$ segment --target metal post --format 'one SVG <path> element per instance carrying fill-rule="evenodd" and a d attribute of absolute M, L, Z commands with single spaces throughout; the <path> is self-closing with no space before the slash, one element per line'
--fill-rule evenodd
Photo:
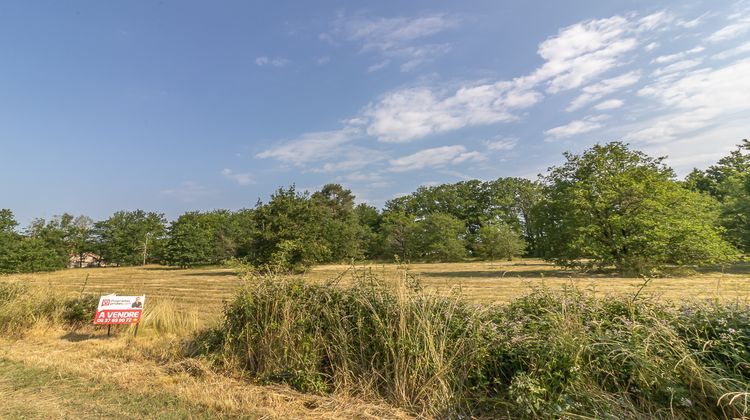
<path fill-rule="evenodd" d="M 111 324 L 108 325 L 108 330 L 107 334 L 108 338 L 111 334 Z"/>
<path fill-rule="evenodd" d="M 136 326 L 134 332 L 134 337 L 138 336 L 137 335 L 138 329 L 140 323 L 138 323 L 140 322 L 136 323 Z"/>

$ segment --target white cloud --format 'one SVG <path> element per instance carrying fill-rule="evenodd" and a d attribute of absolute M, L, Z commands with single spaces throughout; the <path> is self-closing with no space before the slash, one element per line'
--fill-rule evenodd
<path fill-rule="evenodd" d="M 623 64 L 627 60 L 626 54 L 634 50 L 638 44 L 638 39 L 645 31 L 660 28 L 672 19 L 666 12 L 642 18 L 617 16 L 581 22 L 562 29 L 558 33 L 539 44 L 538 53 L 545 61 L 540 67 L 527 75 L 508 81 L 466 83 L 455 91 L 427 86 L 402 88 L 388 93 L 374 103 L 369 104 L 362 113 L 371 120 L 366 132 L 384 142 L 407 142 L 430 135 L 437 134 L 472 126 L 492 124 L 517 120 L 521 111 L 538 103 L 544 97 L 537 89 L 541 85 L 551 94 L 579 87 L 596 79 L 602 74 Z M 625 87 L 637 83 L 641 72 L 632 71 L 583 88 L 582 94 L 574 100 L 569 109 L 574 110 Z M 383 40 L 376 35 L 369 45 L 392 47 L 396 42 Z M 381 30 L 373 30 L 366 24 L 357 37 L 367 39 Z M 416 31 L 416 34 L 435 33 L 431 31 Z"/>
<path fill-rule="evenodd" d="M 378 71 L 386 67 L 390 64 L 390 59 L 386 59 L 382 61 L 374 64 L 368 67 L 367 72 L 369 73 Z"/>
<path fill-rule="evenodd" d="M 712 56 L 711 58 L 721 60 L 733 57 L 744 54 L 750 52 L 750 40 L 738 46 L 721 52 Z"/>
<path fill-rule="evenodd" d="M 703 60 L 702 58 L 696 58 L 698 59 L 683 60 L 655 70 L 652 74 L 655 78 L 666 74 L 678 72 L 690 69 L 695 67 L 701 64 Z"/>
<path fill-rule="evenodd" d="M 652 99 L 671 112 L 644 122 L 642 127 L 632 130 L 628 138 L 642 142 L 649 143 L 670 142 L 693 132 L 721 124 L 726 124 L 727 120 L 740 118 L 746 121 L 750 116 L 750 103 L 747 99 L 750 95 L 750 59 L 745 59 L 718 69 L 699 69 L 682 76 L 658 81 L 639 90 L 638 94 L 643 97 Z"/>
<path fill-rule="evenodd" d="M 327 173 L 361 169 L 386 159 L 387 157 L 384 153 L 374 150 L 368 148 L 346 145 L 342 147 L 339 147 L 335 155 L 331 156 L 332 161 L 328 162 L 317 168 L 312 169 L 313 172 Z"/>
<path fill-rule="evenodd" d="M 226 168 L 221 171 L 221 173 L 225 178 L 234 182 L 240 185 L 248 185 L 256 183 L 250 173 L 236 173 L 228 168 Z"/>
<path fill-rule="evenodd" d="M 660 11 L 646 16 L 642 18 L 638 21 L 638 29 L 642 31 L 648 31 L 663 28 L 674 20 L 674 15 L 668 12 L 664 11 Z"/>
<path fill-rule="evenodd" d="M 645 50 L 650 52 L 651 51 L 659 47 L 659 43 L 655 42 L 652 42 L 650 43 L 644 47 Z"/>
<path fill-rule="evenodd" d="M 318 58 L 317 57 L 316 64 L 319 65 L 324 65 L 330 62 L 331 61 L 331 57 L 329 56 L 323 56 Z"/>
<path fill-rule="evenodd" d="M 384 179 L 383 175 L 379 172 L 366 172 L 356 171 L 345 175 L 338 178 L 347 182 L 356 183 L 370 183 L 383 181 Z"/>
<path fill-rule="evenodd" d="M 339 130 L 306 133 L 299 137 L 262 152 L 257 155 L 258 158 L 273 158 L 286 163 L 290 163 L 296 165 L 301 165 L 324 160 L 336 156 L 339 152 L 338 148 L 348 142 L 360 135 L 359 129 L 350 127 L 346 127 Z"/>
<path fill-rule="evenodd" d="M 434 59 L 447 53 L 451 50 L 451 46 L 448 44 L 431 44 L 417 47 L 407 47 L 394 51 L 393 56 L 400 57 L 407 60 L 400 66 L 401 72 L 409 72 L 414 70 L 423 64 L 433 61 Z"/>
<path fill-rule="evenodd" d="M 499 137 L 495 139 L 490 140 L 486 140 L 483 142 L 487 149 L 491 151 L 506 151 L 514 149 L 518 143 L 518 139 L 512 138 Z"/>
<path fill-rule="evenodd" d="M 604 101 L 594 106 L 594 109 L 601 111 L 606 110 L 614 109 L 622 107 L 625 103 L 621 100 L 617 99 L 612 99 L 610 100 Z"/>
<path fill-rule="evenodd" d="M 262 66 L 283 67 L 289 64 L 290 60 L 280 57 L 276 57 L 260 56 L 255 59 L 255 64 L 262 67 Z"/>
<path fill-rule="evenodd" d="M 170 189 L 163 190 L 159 193 L 163 196 L 178 200 L 185 202 L 193 202 L 201 198 L 213 195 L 217 192 L 192 181 L 184 181 L 179 187 Z"/>
<path fill-rule="evenodd" d="M 445 15 L 438 14 L 413 18 L 400 17 L 392 18 L 370 18 L 366 17 L 342 18 L 337 21 L 337 28 L 343 31 L 348 38 L 362 42 L 364 50 L 373 49 L 383 51 L 401 47 L 408 43 L 431 36 L 457 26 L 460 23 L 458 19 Z"/>
<path fill-rule="evenodd" d="M 687 56 L 692 54 L 699 53 L 705 50 L 705 48 L 701 46 L 696 47 L 689 50 L 673 54 L 660 56 L 655 58 L 650 62 L 658 64 L 663 64 L 675 61 L 683 58 Z"/>
<path fill-rule="evenodd" d="M 520 79 L 523 84 L 535 85 L 546 81 L 546 92 L 554 93 L 579 87 L 607 71 L 619 66 L 624 54 L 636 48 L 637 42 L 635 38 L 627 35 L 633 31 L 632 22 L 622 16 L 614 16 L 610 18 L 586 21 L 564 28 L 554 37 L 548 39 L 539 45 L 538 53 L 546 62 L 530 75 Z"/>
<path fill-rule="evenodd" d="M 583 93 L 574 99 L 566 110 L 570 112 L 579 109 L 588 104 L 626 87 L 630 86 L 638 82 L 641 76 L 640 71 L 635 70 L 609 79 L 603 80 L 595 84 L 587 86 L 582 89 Z"/>
<path fill-rule="evenodd" d="M 602 121 L 608 117 L 604 115 L 600 115 L 598 116 L 590 116 L 580 120 L 575 120 L 567 124 L 549 129 L 544 132 L 547 137 L 547 140 L 564 138 L 593 131 L 603 126 Z"/>
<path fill-rule="evenodd" d="M 710 42 L 718 42 L 738 37 L 738 36 L 742 35 L 750 30 L 750 17 L 746 16 L 716 31 L 706 39 Z"/>
<path fill-rule="evenodd" d="M 422 44 L 426 39 L 458 26 L 461 21 L 457 18 L 442 14 L 434 14 L 414 18 L 402 17 L 389 18 L 360 16 L 349 17 L 341 15 L 334 23 L 333 33 L 329 34 L 321 34 L 320 38 L 330 42 L 336 37 L 342 37 L 349 41 L 360 43 L 362 52 L 378 54 L 381 58 L 377 63 L 370 66 L 368 72 L 376 71 L 385 67 L 392 60 L 398 60 L 402 62 L 400 67 L 401 71 L 408 72 L 449 52 L 452 47 L 448 44 Z"/>
<path fill-rule="evenodd" d="M 464 146 L 460 145 L 453 145 L 433 148 L 422 150 L 413 154 L 396 159 L 390 160 L 390 166 L 389 170 L 393 172 L 402 172 L 434 167 L 456 164 L 468 161 L 477 161 L 486 159 L 483 155 L 475 151 L 468 152 Z"/>
<path fill-rule="evenodd" d="M 512 111 L 529 107 L 541 100 L 541 94 L 532 90 L 521 90 L 511 82 L 498 82 L 494 83 L 465 86 L 451 93 L 442 92 L 427 87 L 407 88 L 390 92 L 374 104 L 370 104 L 363 114 L 371 119 L 366 132 L 384 142 L 406 142 L 432 134 L 454 130 L 468 126 L 489 124 L 513 120 L 517 118 Z"/>
<path fill-rule="evenodd" d="M 694 19 L 690 20 L 678 19 L 676 23 L 677 23 L 677 25 L 683 28 L 690 29 L 696 27 L 702 23 L 703 23 L 704 19 L 707 15 L 707 13 L 704 13 L 704 14 Z"/>

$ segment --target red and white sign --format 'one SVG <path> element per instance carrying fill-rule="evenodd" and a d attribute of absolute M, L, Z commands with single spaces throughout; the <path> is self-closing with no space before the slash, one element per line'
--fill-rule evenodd
<path fill-rule="evenodd" d="M 100 297 L 99 303 L 94 320 L 94 324 L 100 325 L 123 324 L 134 324 L 140 322 L 141 317 L 145 300 L 145 295 L 139 296 L 125 296 L 107 295 Z"/>

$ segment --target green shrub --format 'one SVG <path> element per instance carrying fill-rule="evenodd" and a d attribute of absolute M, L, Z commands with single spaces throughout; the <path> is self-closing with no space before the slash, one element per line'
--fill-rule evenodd
<path fill-rule="evenodd" d="M 490 417 L 541 418 L 592 417 L 603 418 L 715 418 L 748 416 L 750 325 L 750 308 L 744 304 L 693 304 L 677 307 L 642 298 L 594 298 L 574 288 L 553 293 L 542 288 L 505 306 L 469 305 L 459 296 L 441 297 L 425 293 L 406 271 L 393 286 L 369 272 L 353 271 L 354 285 L 346 288 L 333 284 L 312 284 L 270 276 L 253 276 L 225 310 L 224 320 L 217 328 L 201 333 L 193 343 L 194 352 L 215 357 L 227 368 L 237 368 L 259 382 L 283 382 L 305 392 L 338 392 L 382 399 L 417 414 L 429 417 L 485 416 Z"/>
<path fill-rule="evenodd" d="M 197 346 L 204 351 L 220 353 L 224 361 L 247 372 L 260 381 L 284 382 L 300 390 L 319 393 L 342 390 L 363 396 L 377 396 L 420 413 L 447 413 L 457 409 L 472 366 L 477 366 L 476 358 L 483 347 L 474 341 L 479 339 L 479 317 L 474 316 L 474 309 L 455 298 L 442 298 L 417 292 L 414 283 L 410 290 L 407 285 L 409 278 L 404 277 L 395 293 L 367 273 L 355 273 L 355 285 L 349 288 L 327 285 L 318 285 L 272 277 L 256 278 L 226 307 L 224 321 L 217 329 L 202 334 Z"/>
<path fill-rule="evenodd" d="M 93 321 L 99 301 L 99 297 L 92 295 L 81 295 L 81 296 L 65 300 L 63 306 L 61 317 L 66 324 L 77 327 L 89 324 Z"/>

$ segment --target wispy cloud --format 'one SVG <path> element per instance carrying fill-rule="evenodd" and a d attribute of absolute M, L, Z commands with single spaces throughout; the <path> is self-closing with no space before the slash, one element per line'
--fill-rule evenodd
<path fill-rule="evenodd" d="M 507 138 L 502 136 L 497 138 L 483 141 L 483 143 L 489 151 L 506 151 L 514 149 L 518 143 L 518 138 Z"/>
<path fill-rule="evenodd" d="M 750 16 L 746 15 L 727 25 L 711 34 L 706 40 L 710 42 L 719 42 L 735 38 L 746 33 L 746 32 L 750 31 Z"/>
<path fill-rule="evenodd" d="M 173 199 L 188 203 L 193 202 L 199 199 L 210 196 L 215 195 L 216 191 L 192 181 L 185 181 L 179 187 L 163 190 L 160 193 L 161 195 Z"/>
<path fill-rule="evenodd" d="M 368 67 L 367 72 L 370 73 L 378 71 L 383 69 L 389 65 L 390 63 L 390 59 L 386 59 L 374 64 L 373 64 Z"/>
<path fill-rule="evenodd" d="M 594 106 L 594 109 L 601 111 L 603 110 L 607 110 L 619 108 L 623 106 L 624 105 L 624 101 L 617 99 L 611 99 L 602 102 Z"/>
<path fill-rule="evenodd" d="M 705 47 L 701 46 L 698 46 L 691 49 L 673 54 L 665 55 L 657 57 L 650 62 L 658 64 L 664 64 L 675 61 L 679 60 L 689 55 L 699 53 L 705 50 Z"/>
<path fill-rule="evenodd" d="M 712 56 L 713 59 L 722 60 L 744 54 L 750 52 L 750 40 L 736 47 L 723 51 Z"/>
<path fill-rule="evenodd" d="M 258 56 L 255 60 L 255 64 L 262 67 L 264 66 L 279 67 L 283 67 L 291 63 L 291 61 L 285 58 L 279 57 Z"/>
<path fill-rule="evenodd" d="M 608 118 L 604 115 L 599 115 L 597 116 L 589 116 L 579 120 L 574 120 L 567 124 L 549 129 L 544 132 L 547 137 L 547 140 L 554 140 L 573 136 L 590 132 L 603 127 L 602 121 Z"/>
<path fill-rule="evenodd" d="M 641 76 L 640 71 L 636 70 L 587 86 L 582 89 L 583 93 L 574 99 L 566 110 L 570 112 L 579 109 L 588 104 L 620 90 L 626 87 L 633 85 L 639 81 Z"/>
<path fill-rule="evenodd" d="M 252 184 L 256 183 L 250 173 L 237 173 L 228 168 L 226 168 L 221 171 L 221 173 L 225 178 L 243 186 Z"/>
<path fill-rule="evenodd" d="M 433 14 L 415 17 L 394 17 L 390 18 L 367 16 L 349 16 L 341 15 L 335 21 L 331 32 L 321 34 L 319 38 L 330 43 L 336 43 L 342 38 L 347 41 L 358 43 L 362 52 L 379 56 L 379 61 L 368 68 L 370 72 L 384 68 L 394 60 L 401 61 L 400 69 L 406 73 L 447 53 L 451 48 L 449 44 L 424 43 L 426 39 L 458 26 L 461 20 L 444 14 Z"/>
<path fill-rule="evenodd" d="M 257 158 L 273 158 L 283 162 L 295 165 L 300 165 L 313 162 L 318 162 L 335 156 L 339 147 L 361 134 L 359 129 L 348 126 L 339 130 L 306 133 L 299 137 L 283 143 L 257 154 Z"/>
<path fill-rule="evenodd" d="M 454 145 L 425 149 L 413 154 L 396 159 L 390 160 L 390 166 L 389 170 L 393 172 L 402 172 L 422 169 L 430 167 L 435 167 L 458 164 L 468 161 L 477 161 L 486 159 L 483 155 L 475 151 L 467 151 L 466 147 L 461 145 Z"/>
<path fill-rule="evenodd" d="M 683 60 L 655 70 L 652 74 L 655 78 L 663 75 L 682 71 L 690 69 L 695 67 L 701 64 L 703 60 L 702 58 L 697 58 L 695 59 Z"/>
<path fill-rule="evenodd" d="M 750 80 L 747 76 L 750 72 L 750 59 L 745 59 L 717 69 L 699 69 L 679 77 L 666 80 L 659 80 L 639 90 L 639 96 L 652 99 L 671 111 L 644 122 L 642 128 L 632 131 L 628 137 L 639 142 L 668 142 L 694 131 L 706 128 L 720 123 L 728 118 L 735 118 L 742 113 L 750 112 L 750 103 L 747 99 L 750 91 Z"/>

